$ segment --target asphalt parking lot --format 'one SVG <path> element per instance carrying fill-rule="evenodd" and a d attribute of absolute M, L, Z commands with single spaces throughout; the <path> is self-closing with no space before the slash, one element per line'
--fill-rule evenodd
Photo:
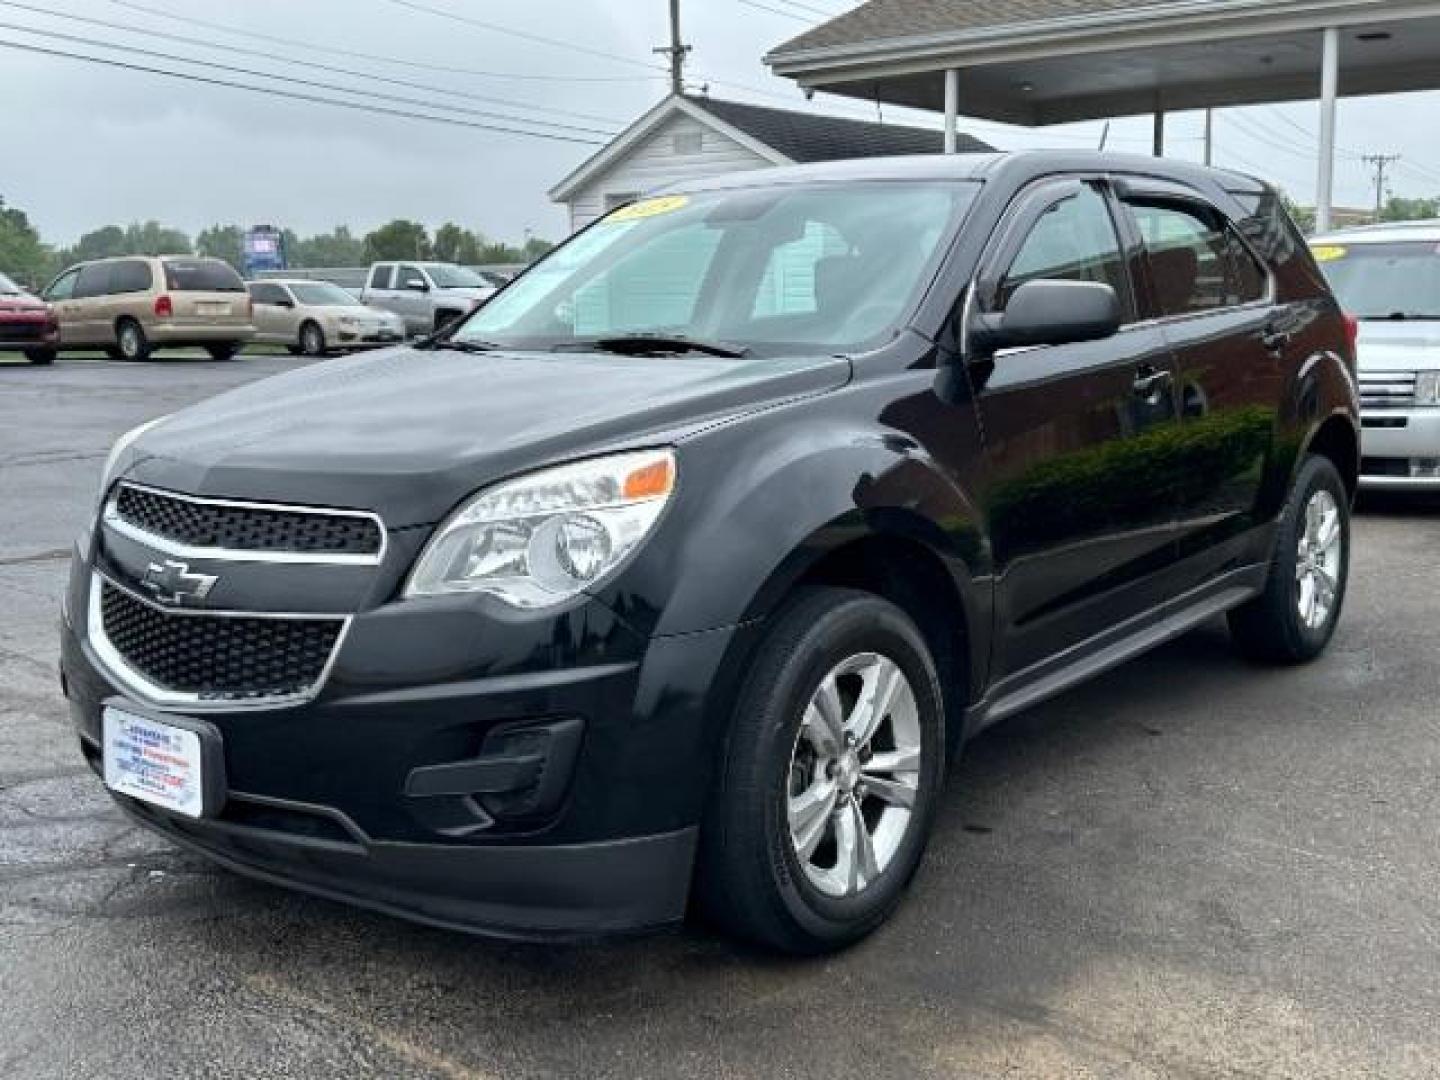
<path fill-rule="evenodd" d="M 277 1076 L 614 1077 L 1416 1077 L 1440 1075 L 1440 676 L 1439 505 L 1367 504 L 1356 523 L 1354 576 L 1345 619 L 1329 656 L 1306 670 L 1252 669 L 1232 656 L 1219 623 L 987 733 L 954 768 L 929 856 L 907 903 L 889 926 L 851 953 L 817 962 L 776 960 L 691 929 L 647 939 L 573 948 L 504 945 L 428 930 L 243 880 L 180 853 L 125 822 L 78 756 L 56 680 L 56 613 L 70 539 L 89 510 L 108 443 L 127 427 L 239 383 L 294 366 L 290 358 L 264 357 L 221 363 L 169 359 L 134 366 L 67 360 L 48 370 L 0 362 L 0 901 L 0 1075 L 7 1077 Z"/>

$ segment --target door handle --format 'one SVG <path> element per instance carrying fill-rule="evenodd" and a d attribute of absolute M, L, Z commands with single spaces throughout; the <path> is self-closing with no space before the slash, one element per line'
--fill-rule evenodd
<path fill-rule="evenodd" d="M 1153 402 L 1158 398 L 1163 388 L 1171 384 L 1173 380 L 1172 372 L 1167 369 L 1157 369 L 1147 365 L 1142 365 L 1137 371 L 1133 386 L 1135 395 L 1147 401 Z"/>
<path fill-rule="evenodd" d="M 1263 331 L 1260 340 L 1263 347 L 1268 351 L 1274 353 L 1279 353 L 1288 348 L 1293 339 L 1292 333 L 1288 330 L 1275 326 L 1270 326 Z"/>

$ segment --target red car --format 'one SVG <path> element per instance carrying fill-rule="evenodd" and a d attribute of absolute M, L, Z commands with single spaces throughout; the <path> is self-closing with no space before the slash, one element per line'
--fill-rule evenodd
<path fill-rule="evenodd" d="M 22 289 L 0 272 L 0 351 L 13 350 L 22 351 L 33 364 L 49 364 L 54 362 L 59 338 L 58 322 L 53 308 Z"/>

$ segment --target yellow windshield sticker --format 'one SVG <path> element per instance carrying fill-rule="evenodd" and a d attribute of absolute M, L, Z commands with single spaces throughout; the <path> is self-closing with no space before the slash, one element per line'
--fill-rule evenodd
<path fill-rule="evenodd" d="M 1312 248 L 1315 259 L 1319 262 L 1323 263 L 1342 259 L 1347 255 L 1348 249 L 1342 246 L 1332 245 L 1320 245 Z"/>
<path fill-rule="evenodd" d="M 641 200 L 621 208 L 609 215 L 607 220 L 611 222 L 625 222 L 639 220 L 675 212 L 685 207 L 689 202 L 688 196 L 678 195 Z"/>

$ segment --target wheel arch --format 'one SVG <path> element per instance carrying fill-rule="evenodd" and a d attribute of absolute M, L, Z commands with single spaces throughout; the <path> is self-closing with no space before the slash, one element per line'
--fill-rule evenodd
<path fill-rule="evenodd" d="M 1357 495 L 1361 459 L 1360 437 L 1351 418 L 1346 414 L 1337 412 L 1327 417 L 1313 429 L 1305 445 L 1301 460 L 1307 455 L 1313 454 L 1323 456 L 1331 460 L 1340 474 L 1352 499 Z"/>

